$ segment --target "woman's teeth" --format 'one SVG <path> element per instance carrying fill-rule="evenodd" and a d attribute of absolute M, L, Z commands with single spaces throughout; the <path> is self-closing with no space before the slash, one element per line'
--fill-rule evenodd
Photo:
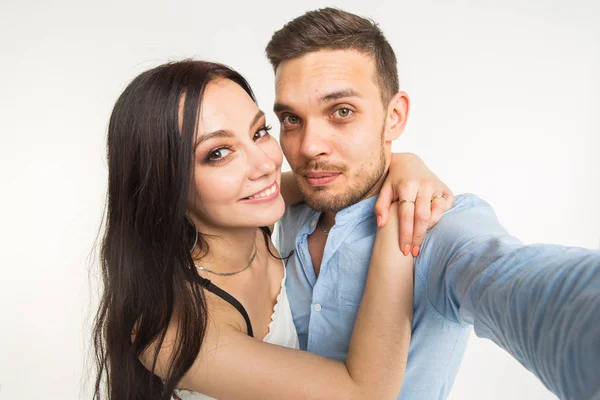
<path fill-rule="evenodd" d="M 276 190 L 276 185 L 275 182 L 272 186 L 265 190 L 255 195 L 249 197 L 248 199 L 253 199 L 267 197 L 273 194 Z"/>

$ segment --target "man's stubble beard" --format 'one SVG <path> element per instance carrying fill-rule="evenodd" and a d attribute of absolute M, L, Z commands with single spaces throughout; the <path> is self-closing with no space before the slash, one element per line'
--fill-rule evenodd
<path fill-rule="evenodd" d="M 300 181 L 301 177 L 297 174 L 294 174 L 307 205 L 321 212 L 331 212 L 335 213 L 345 208 L 364 200 L 368 195 L 372 193 L 375 186 L 379 184 L 385 173 L 386 165 L 384 143 L 384 135 L 385 123 L 380 136 L 381 139 L 380 144 L 379 165 L 371 173 L 360 179 L 353 184 L 340 194 L 335 195 L 326 193 L 327 187 L 320 187 L 313 189 L 312 194 L 307 193 L 303 190 L 303 186 Z M 362 169 L 357 175 L 359 177 L 366 173 Z"/>

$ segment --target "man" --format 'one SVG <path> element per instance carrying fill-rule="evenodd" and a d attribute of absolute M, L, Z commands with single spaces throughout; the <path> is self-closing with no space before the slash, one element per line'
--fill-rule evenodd
<path fill-rule="evenodd" d="M 280 253 L 286 255 L 293 250 L 287 266 L 287 289 L 302 349 L 338 360 L 345 360 L 354 322 L 363 291 L 377 224 L 373 208 L 390 161 L 391 144 L 403 131 L 409 111 L 409 96 L 399 90 L 395 54 L 374 22 L 343 11 L 329 8 L 308 13 L 291 21 L 274 34 L 265 51 L 276 73 L 276 102 L 274 109 L 281 123 L 280 143 L 307 202 L 288 209 L 276 231 Z M 420 248 L 403 249 L 416 255 L 413 331 L 407 369 L 399 399 L 438 399 L 447 397 L 465 350 L 471 324 L 478 336 L 493 340 L 539 377 L 548 388 L 564 399 L 590 399 L 600 395 L 600 252 L 552 245 L 524 246 L 502 228 L 489 204 L 472 195 L 457 196 L 455 205 L 426 236 Z M 414 212 L 416 198 L 400 199 L 401 212 Z M 440 192 L 430 201 L 446 201 Z"/>

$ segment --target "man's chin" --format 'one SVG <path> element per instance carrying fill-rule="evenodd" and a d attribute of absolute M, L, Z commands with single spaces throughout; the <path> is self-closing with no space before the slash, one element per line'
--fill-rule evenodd
<path fill-rule="evenodd" d="M 329 190 L 323 188 L 319 188 L 314 190 L 309 194 L 305 194 L 305 202 L 312 208 L 317 210 L 321 212 L 336 212 L 345 207 L 340 201 L 339 196 L 337 196 Z"/>

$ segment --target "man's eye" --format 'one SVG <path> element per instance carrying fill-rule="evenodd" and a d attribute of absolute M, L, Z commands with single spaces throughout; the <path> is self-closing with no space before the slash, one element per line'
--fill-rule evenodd
<path fill-rule="evenodd" d="M 299 119 L 297 116 L 291 115 L 287 115 L 283 117 L 281 123 L 285 125 L 293 125 L 298 124 L 300 120 Z"/>
<path fill-rule="evenodd" d="M 216 149 L 212 151 L 208 154 L 207 161 L 213 162 L 217 162 L 228 156 L 232 151 L 230 148 L 223 147 L 223 148 Z"/>
<path fill-rule="evenodd" d="M 353 111 L 347 108 L 341 108 L 337 110 L 336 110 L 334 114 L 336 116 L 342 118 L 346 118 L 351 115 Z"/>

